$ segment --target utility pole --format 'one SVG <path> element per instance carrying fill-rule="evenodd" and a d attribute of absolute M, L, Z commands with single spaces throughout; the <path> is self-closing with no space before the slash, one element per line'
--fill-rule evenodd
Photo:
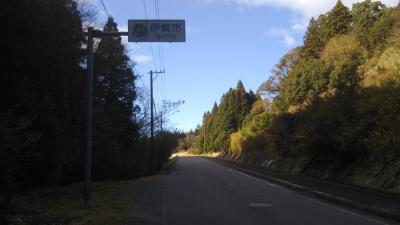
<path fill-rule="evenodd" d="M 154 171 L 154 119 L 153 108 L 154 104 L 153 91 L 153 80 L 154 82 L 153 74 L 157 74 L 155 75 L 161 74 L 166 72 L 164 71 L 152 71 L 151 69 L 150 74 L 150 86 L 151 98 L 150 102 L 151 108 L 151 123 L 150 121 L 151 127 L 150 148 L 150 170 L 152 174 Z"/>
<path fill-rule="evenodd" d="M 91 158 L 92 152 L 92 122 L 93 100 L 93 28 L 89 26 L 87 33 L 88 42 L 87 43 L 87 66 L 86 89 L 86 98 L 85 121 L 85 155 L 84 178 L 84 208 L 91 208 L 91 196 L 90 189 L 91 191 L 92 156 Z"/>

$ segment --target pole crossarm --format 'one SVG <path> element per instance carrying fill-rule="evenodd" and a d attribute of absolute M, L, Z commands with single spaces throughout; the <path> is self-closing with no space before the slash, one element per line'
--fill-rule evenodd
<path fill-rule="evenodd" d="M 165 73 L 165 70 L 160 70 L 162 71 L 152 71 L 153 74 L 157 74 L 156 75 L 153 79 L 153 81 L 157 78 L 159 74 L 161 74 Z M 150 75 L 150 72 L 149 73 Z"/>
<path fill-rule="evenodd" d="M 119 36 L 128 36 L 128 32 L 109 31 L 93 30 L 91 32 L 92 37 L 99 38 L 99 37 L 112 36 L 118 37 Z M 87 32 L 83 33 L 87 36 L 88 36 L 89 32 Z"/>

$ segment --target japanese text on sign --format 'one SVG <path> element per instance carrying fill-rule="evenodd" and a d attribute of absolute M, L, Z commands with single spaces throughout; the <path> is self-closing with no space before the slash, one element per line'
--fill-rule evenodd
<path fill-rule="evenodd" d="M 185 42 L 185 20 L 128 20 L 128 41 L 131 42 Z"/>

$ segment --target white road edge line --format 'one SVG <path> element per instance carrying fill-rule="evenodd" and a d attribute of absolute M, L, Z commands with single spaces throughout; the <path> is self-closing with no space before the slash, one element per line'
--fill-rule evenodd
<path fill-rule="evenodd" d="M 214 164 L 229 171 L 232 171 L 236 173 L 259 181 L 263 183 L 281 190 L 295 194 L 301 197 L 312 201 L 324 206 L 327 206 L 332 208 L 352 215 L 357 216 L 370 221 L 384 225 L 389 225 L 389 224 L 364 216 L 348 210 L 329 204 L 325 202 L 322 202 L 316 199 L 311 198 L 307 196 L 299 194 L 299 193 L 281 186 L 273 184 L 263 179 L 259 178 L 249 175 L 237 170 L 223 166 L 216 162 L 211 161 L 214 163 Z M 277 179 L 275 179 L 292 185 L 294 186 L 301 187 L 303 187 L 302 186 L 294 184 L 291 183 L 283 180 Z M 276 178 L 271 178 L 274 179 Z"/>

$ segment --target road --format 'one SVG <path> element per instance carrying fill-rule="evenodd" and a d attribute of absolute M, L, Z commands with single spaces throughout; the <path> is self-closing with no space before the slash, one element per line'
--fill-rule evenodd
<path fill-rule="evenodd" d="M 201 157 L 181 157 L 170 173 L 158 175 L 149 180 L 141 197 L 129 211 L 128 224 L 143 225 L 244 225 L 346 225 L 371 225 L 386 224 L 376 219 L 328 204 L 311 198 L 273 184 L 266 181 L 251 177 L 208 160 Z"/>

